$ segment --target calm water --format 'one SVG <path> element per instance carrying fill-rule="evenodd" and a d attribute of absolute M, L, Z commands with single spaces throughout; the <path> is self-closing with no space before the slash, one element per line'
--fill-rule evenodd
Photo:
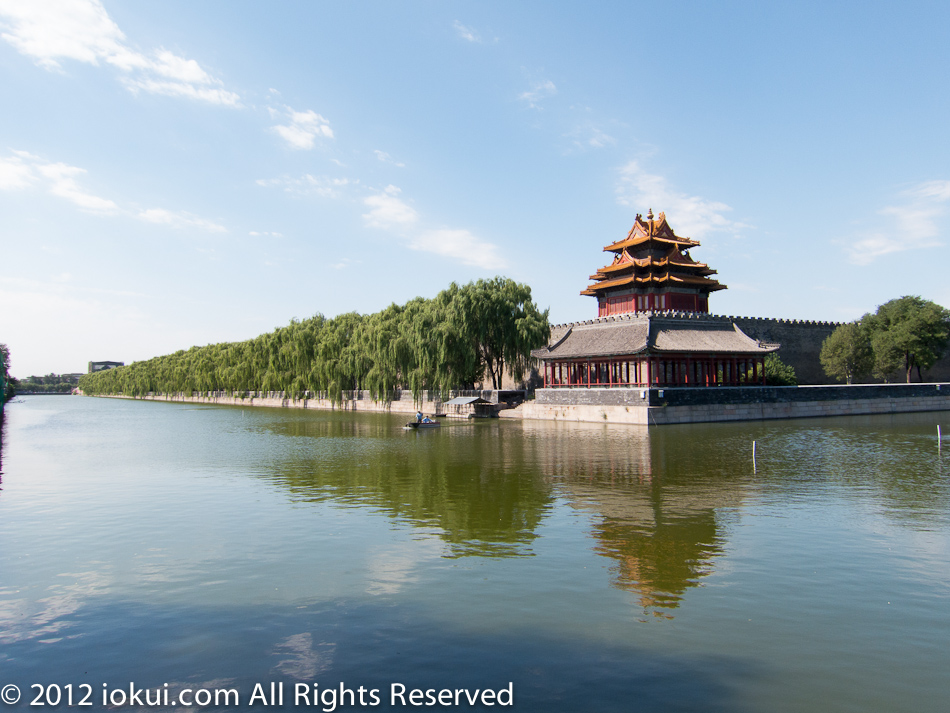
<path fill-rule="evenodd" d="M 29 709 L 32 683 L 93 686 L 93 706 L 77 710 L 101 710 L 101 689 L 155 688 L 236 688 L 246 709 L 256 683 L 285 682 L 287 711 L 297 681 L 325 688 L 379 688 L 379 706 L 344 705 L 338 711 L 389 710 L 390 683 L 416 688 L 515 689 L 513 709 L 519 711 L 946 711 L 950 688 L 950 438 L 939 454 L 935 426 L 950 434 L 950 414 L 671 427 L 647 432 L 638 428 L 537 422 L 448 422 L 439 431 L 403 432 L 404 417 L 197 406 L 72 397 L 25 397 L 6 407 L 0 491 L 0 686 L 13 683 L 23 691 L 20 702 L 0 709 Z"/>

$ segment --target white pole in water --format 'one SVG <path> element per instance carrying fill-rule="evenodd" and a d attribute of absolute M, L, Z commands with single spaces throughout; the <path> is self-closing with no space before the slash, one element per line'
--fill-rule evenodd
<path fill-rule="evenodd" d="M 755 474 L 756 470 L 756 441 L 753 441 L 752 457 L 753 459 L 753 471 Z"/>
<path fill-rule="evenodd" d="M 938 454 L 941 450 L 941 427 L 938 423 L 937 427 L 938 445 Z"/>

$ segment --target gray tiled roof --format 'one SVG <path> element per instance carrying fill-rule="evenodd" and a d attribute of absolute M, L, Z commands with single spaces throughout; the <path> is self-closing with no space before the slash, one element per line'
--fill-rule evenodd
<path fill-rule="evenodd" d="M 649 313 L 594 320 L 565 326 L 552 331 L 552 340 L 547 347 L 532 351 L 533 356 L 542 359 L 566 359 L 599 356 L 615 356 L 645 352 L 654 353 L 687 353 L 749 355 L 764 355 L 777 349 L 777 345 L 765 345 L 747 336 L 730 320 L 693 314 L 688 316 L 667 314 L 656 315 Z"/>

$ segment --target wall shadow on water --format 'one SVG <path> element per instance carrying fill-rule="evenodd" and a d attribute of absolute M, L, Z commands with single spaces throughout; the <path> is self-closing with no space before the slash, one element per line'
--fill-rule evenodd
<path fill-rule="evenodd" d="M 255 683 L 284 682 L 288 693 L 298 681 L 332 688 L 341 685 L 381 689 L 382 704 L 370 710 L 392 711 L 387 694 L 393 681 L 411 688 L 501 688 L 514 683 L 516 711 L 577 711 L 663 713 L 693 711 L 742 713 L 749 708 L 735 696 L 749 679 L 763 675 L 757 664 L 727 656 L 706 657 L 665 655 L 633 646 L 617 646 L 527 635 L 518 631 L 497 635 L 478 635 L 431 625 L 424 612 L 412 608 L 338 602 L 302 610 L 298 607 L 261 607 L 206 610 L 170 609 L 124 604 L 83 608 L 71 628 L 81 636 L 63 638 L 54 644 L 21 641 L 5 647 L 4 679 L 26 690 L 30 682 L 47 680 L 53 670 L 59 683 L 95 683 L 96 704 L 89 710 L 103 710 L 99 703 L 103 681 L 113 688 L 160 688 L 167 682 L 172 695 L 183 688 L 235 688 L 241 693 L 241 708 L 253 710 L 297 710 L 288 694 L 284 707 L 247 706 Z M 358 706 L 344 706 L 336 710 L 354 710 Z M 211 706 L 201 710 L 230 710 Z"/>

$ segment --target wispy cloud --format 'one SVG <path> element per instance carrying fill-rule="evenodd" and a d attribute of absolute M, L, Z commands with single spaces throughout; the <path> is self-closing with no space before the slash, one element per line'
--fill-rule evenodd
<path fill-rule="evenodd" d="M 461 263 L 491 270 L 506 268 L 507 264 L 500 254 L 499 248 L 494 244 L 484 241 L 465 229 L 439 229 L 425 231 L 410 241 L 409 245 L 410 249 L 434 253 Z"/>
<path fill-rule="evenodd" d="M 148 93 L 193 99 L 219 105 L 234 106 L 239 105 L 239 95 L 223 88 L 223 82 L 207 73 L 195 60 L 186 59 L 160 47 L 149 56 L 130 47 L 123 32 L 109 16 L 99 0 L 48 0 L 29 2 L 2 0 L 0 4 L 0 23 L 3 29 L 0 37 L 41 66 L 49 70 L 62 70 L 64 60 L 70 60 L 99 66 L 101 62 L 120 71 L 120 81 L 132 92 L 144 91 Z"/>
<path fill-rule="evenodd" d="M 456 20 L 453 25 L 459 37 L 470 42 L 477 43 L 481 42 L 481 38 L 477 31 L 472 28 L 463 25 L 460 21 Z"/>
<path fill-rule="evenodd" d="M 327 119 L 311 110 L 301 112 L 285 106 L 285 112 L 280 112 L 271 108 L 272 119 L 280 116 L 288 120 L 287 123 L 279 124 L 272 127 L 273 131 L 286 141 L 291 148 L 302 150 L 309 150 L 314 148 L 317 138 L 333 138 L 334 134 Z"/>
<path fill-rule="evenodd" d="M 63 163 L 36 164 L 37 171 L 46 179 L 49 192 L 53 195 L 64 199 L 72 203 L 84 211 L 89 213 L 110 215 L 119 212 L 118 205 L 111 200 L 96 196 L 82 189 L 77 182 L 76 178 L 87 173 L 85 169 L 67 165 Z"/>
<path fill-rule="evenodd" d="M 144 221 L 160 225 L 166 225 L 178 229 L 195 227 L 213 233 L 223 233 L 228 232 L 225 227 L 208 220 L 198 217 L 186 212 L 174 212 L 163 209 L 154 208 L 141 211 L 137 214 L 138 218 Z"/>
<path fill-rule="evenodd" d="M 880 229 L 867 233 L 850 243 L 848 250 L 851 263 L 865 265 L 884 255 L 914 249 L 941 246 L 939 220 L 947 215 L 950 198 L 950 181 L 935 180 L 922 183 L 899 194 L 900 202 L 882 209 L 877 213 L 885 218 L 885 225 Z"/>
<path fill-rule="evenodd" d="M 104 215 L 119 213 L 119 206 L 111 200 L 94 195 L 81 187 L 78 179 L 87 173 L 85 169 L 61 163 L 53 163 L 24 151 L 13 151 L 11 156 L 0 158 L 0 189 L 13 190 L 36 186 L 44 188 L 50 194 L 66 200 L 88 213 Z"/>
<path fill-rule="evenodd" d="M 527 103 L 530 108 L 541 109 L 541 101 L 557 94 L 557 89 L 554 83 L 549 80 L 543 80 L 534 83 L 532 89 L 524 92 L 519 95 L 519 99 Z"/>
<path fill-rule="evenodd" d="M 433 229 L 421 229 L 417 226 L 421 221 L 417 211 L 399 197 L 401 190 L 391 184 L 380 192 L 366 197 L 363 201 L 371 210 L 362 216 L 368 226 L 393 231 L 402 237 L 409 249 L 435 254 L 463 264 L 489 269 L 500 269 L 507 266 L 497 246 L 478 237 L 468 230 L 447 228 Z"/>
<path fill-rule="evenodd" d="M 678 234 L 699 239 L 711 231 L 735 231 L 748 226 L 728 219 L 723 215 L 733 209 L 723 203 L 679 192 L 670 186 L 664 177 L 648 173 L 641 168 L 636 160 L 621 167 L 617 190 L 618 203 L 636 208 L 640 212 L 652 208 L 666 213 Z"/>
<path fill-rule="evenodd" d="M 286 176 L 269 179 L 258 179 L 255 184 L 262 186 L 276 186 L 281 188 L 286 192 L 297 195 L 316 195 L 327 198 L 336 198 L 340 197 L 344 188 L 348 185 L 358 183 L 347 178 L 334 178 L 326 176 L 314 176 L 310 174 L 306 174 L 298 178 L 293 178 Z"/>
<path fill-rule="evenodd" d="M 0 156 L 0 190 L 14 190 L 28 187 L 35 181 L 36 177 L 31 167 L 24 162 L 21 156 L 17 155 L 4 158 Z"/>
<path fill-rule="evenodd" d="M 377 157 L 379 161 L 392 164 L 398 167 L 405 167 L 405 163 L 399 162 L 393 159 L 390 154 L 386 152 L 378 150 L 374 150 L 374 152 Z"/>
<path fill-rule="evenodd" d="M 223 226 L 185 212 L 173 212 L 159 207 L 134 211 L 124 210 L 113 200 L 93 194 L 81 185 L 80 180 L 88 174 L 85 169 L 60 162 L 51 162 L 24 151 L 13 151 L 9 157 L 0 157 L 0 190 L 21 190 L 31 188 L 45 189 L 47 193 L 71 203 L 86 213 L 103 216 L 128 215 L 147 222 L 166 225 L 180 229 L 193 227 L 212 232 L 228 232 Z"/>
<path fill-rule="evenodd" d="M 418 215 L 414 209 L 398 197 L 402 190 L 390 184 L 381 192 L 364 198 L 363 203 L 371 209 L 363 217 L 368 226 L 386 229 L 405 228 L 417 223 Z"/>
<path fill-rule="evenodd" d="M 616 139 L 599 128 L 589 124 L 577 125 L 577 127 L 565 135 L 567 138 L 571 139 L 575 147 L 579 149 L 595 148 L 596 149 L 616 145 Z"/>

